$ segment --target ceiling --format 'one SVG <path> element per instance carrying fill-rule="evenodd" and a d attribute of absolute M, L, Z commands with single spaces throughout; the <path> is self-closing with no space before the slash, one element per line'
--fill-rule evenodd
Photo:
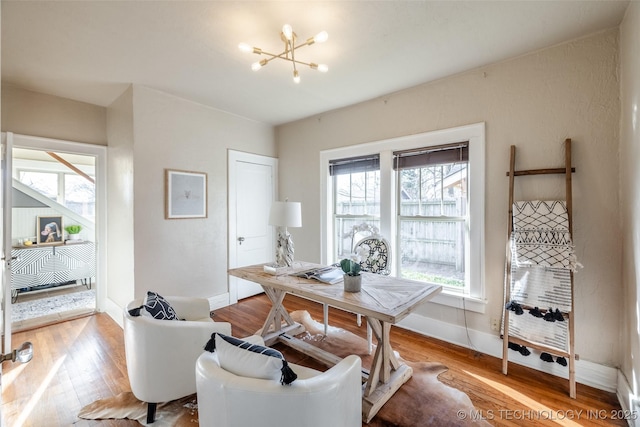
<path fill-rule="evenodd" d="M 107 107 L 131 84 L 143 85 L 257 121 L 277 125 L 374 98 L 423 83 L 546 47 L 619 25 L 629 2 L 612 0 L 512 1 L 191 1 L 186 0 L 108 1 L 23 1 L 1 0 L 2 83 Z M 257 55 L 240 51 L 237 46 L 241 41 L 276 54 L 284 49 L 279 34 L 284 23 L 290 23 L 301 41 L 323 30 L 329 33 L 329 41 L 296 49 L 296 60 L 328 64 L 328 74 L 300 67 L 301 83 L 293 83 L 291 62 L 276 60 L 257 72 L 251 71 L 251 64 L 260 59 Z"/>

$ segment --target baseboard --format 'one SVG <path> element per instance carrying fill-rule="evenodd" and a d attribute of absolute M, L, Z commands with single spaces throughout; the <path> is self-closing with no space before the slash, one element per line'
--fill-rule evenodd
<path fill-rule="evenodd" d="M 104 304 L 105 308 L 104 312 L 108 314 L 122 329 L 123 327 L 123 309 L 112 300 L 106 297 Z"/>
<path fill-rule="evenodd" d="M 397 326 L 405 328 L 437 339 L 481 352 L 502 359 L 503 342 L 499 336 L 466 328 L 423 316 L 412 312 L 408 317 L 402 320 Z M 616 392 L 618 384 L 618 369 L 583 360 L 576 360 L 576 382 L 610 392 Z M 568 368 L 555 363 L 544 362 L 539 357 L 532 355 L 526 357 L 512 350 L 508 361 L 557 376 L 568 379 Z"/>
<path fill-rule="evenodd" d="M 617 381 L 618 385 L 617 390 L 617 396 L 622 408 L 622 415 L 629 414 L 627 418 L 629 426 L 634 427 L 640 427 L 640 407 L 638 399 L 634 394 L 633 391 L 626 378 L 621 371 L 618 371 Z"/>
<path fill-rule="evenodd" d="M 211 309 L 212 310 L 225 307 L 229 305 L 230 298 L 230 294 L 228 293 L 225 293 L 214 296 L 208 298 Z"/>

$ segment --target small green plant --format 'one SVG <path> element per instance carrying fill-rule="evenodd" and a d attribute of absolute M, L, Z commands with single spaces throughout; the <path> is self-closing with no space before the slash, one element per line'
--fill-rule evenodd
<path fill-rule="evenodd" d="M 68 234 L 77 234 L 81 231 L 82 227 L 81 225 L 68 225 L 70 226 L 65 226 L 65 229 Z"/>
<path fill-rule="evenodd" d="M 345 259 L 341 260 L 340 265 L 343 271 L 348 275 L 353 276 L 357 276 L 360 274 L 361 268 L 360 264 L 356 261 L 349 259 Z"/>

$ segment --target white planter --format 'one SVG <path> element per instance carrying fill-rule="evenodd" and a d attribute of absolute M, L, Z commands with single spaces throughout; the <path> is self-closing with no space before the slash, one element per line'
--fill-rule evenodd
<path fill-rule="evenodd" d="M 78 234 L 68 234 L 68 240 L 80 240 L 80 235 Z"/>

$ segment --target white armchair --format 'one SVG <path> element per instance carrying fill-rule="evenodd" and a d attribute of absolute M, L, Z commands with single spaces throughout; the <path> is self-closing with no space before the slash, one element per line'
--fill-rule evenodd
<path fill-rule="evenodd" d="M 361 360 L 358 356 L 350 355 L 329 370 L 322 372 L 290 363 L 288 364 L 299 377 L 290 385 L 282 385 L 277 381 L 251 378 L 238 376 L 221 368 L 216 353 L 204 352 L 197 360 L 195 369 L 198 401 L 199 423 L 200 427 L 241 427 L 255 425 L 289 427 L 362 427 L 362 383 Z M 263 346 L 263 339 L 254 337 L 244 339 Z"/>
<path fill-rule="evenodd" d="M 172 306 L 181 320 L 160 320 L 145 316 L 131 316 L 129 310 L 140 307 L 143 302 L 142 298 L 129 303 L 124 311 L 124 332 L 127 369 L 132 391 L 136 398 L 148 404 L 147 423 L 154 422 L 157 403 L 171 401 L 195 393 L 196 389 L 194 370 L 195 363 L 213 332 L 231 335 L 231 324 L 224 322 L 214 322 L 210 317 L 210 308 L 208 299 L 170 296 L 165 298 Z"/>

